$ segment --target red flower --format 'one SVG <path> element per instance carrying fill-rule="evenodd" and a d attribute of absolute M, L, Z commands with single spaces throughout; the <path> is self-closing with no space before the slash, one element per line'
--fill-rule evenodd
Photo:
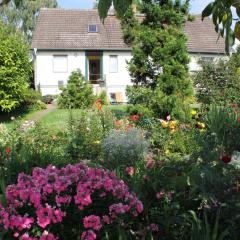
<path fill-rule="evenodd" d="M 138 115 L 131 115 L 130 118 L 132 121 L 138 121 L 140 118 L 140 116 Z"/>
<path fill-rule="evenodd" d="M 100 98 L 96 100 L 96 102 L 97 104 L 102 102 L 102 100 Z"/>
<path fill-rule="evenodd" d="M 238 119 L 238 123 L 240 123 L 240 116 Z"/>
<path fill-rule="evenodd" d="M 239 106 L 236 104 L 232 104 L 232 106 L 231 104 L 232 108 L 237 108 Z"/>
<path fill-rule="evenodd" d="M 8 146 L 5 150 L 6 154 L 10 154 L 11 152 L 11 150 Z"/>
<path fill-rule="evenodd" d="M 227 164 L 231 162 L 232 158 L 231 156 L 224 156 L 220 159 L 226 164 Z"/>

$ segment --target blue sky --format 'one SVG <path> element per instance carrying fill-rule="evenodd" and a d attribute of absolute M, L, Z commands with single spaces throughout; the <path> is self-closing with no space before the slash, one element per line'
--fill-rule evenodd
<path fill-rule="evenodd" d="M 58 0 L 60 7 L 65 8 L 74 8 L 87 9 L 91 9 L 93 5 L 94 0 Z M 201 12 L 208 3 L 212 1 L 213 0 L 191 0 L 191 12 L 194 13 L 201 13 Z"/>

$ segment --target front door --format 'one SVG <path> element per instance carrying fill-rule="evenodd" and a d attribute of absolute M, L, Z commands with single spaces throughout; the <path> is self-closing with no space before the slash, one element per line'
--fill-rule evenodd
<path fill-rule="evenodd" d="M 101 80 L 101 61 L 100 57 L 97 57 L 89 56 L 89 79 L 92 84 L 99 84 Z"/>

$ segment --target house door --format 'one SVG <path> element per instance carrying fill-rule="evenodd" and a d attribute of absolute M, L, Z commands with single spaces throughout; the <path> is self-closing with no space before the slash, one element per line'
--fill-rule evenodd
<path fill-rule="evenodd" d="M 93 84 L 101 84 L 103 81 L 103 74 L 102 66 L 103 68 L 102 59 L 103 53 L 101 52 L 86 51 L 86 78 Z"/>
<path fill-rule="evenodd" d="M 101 80 L 101 61 L 100 57 L 89 57 L 89 81 L 93 84 L 99 84 L 99 83 Z"/>

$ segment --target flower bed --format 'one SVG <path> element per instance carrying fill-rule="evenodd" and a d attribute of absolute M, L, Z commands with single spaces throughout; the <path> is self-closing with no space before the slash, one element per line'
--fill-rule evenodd
<path fill-rule="evenodd" d="M 133 217 L 137 217 L 143 210 L 143 205 L 137 198 L 135 194 L 131 193 L 125 183 L 117 178 L 114 173 L 98 168 L 91 168 L 81 164 L 75 165 L 68 165 L 64 168 L 59 169 L 50 165 L 45 169 L 39 168 L 35 168 L 31 176 L 21 173 L 19 175 L 17 184 L 8 186 L 6 190 L 7 208 L 1 207 L 0 216 L 0 223 L 7 232 L 7 240 L 13 237 L 24 240 L 39 240 L 70 239 L 76 239 L 89 240 L 95 239 L 100 236 L 104 232 L 104 228 L 112 225 L 113 229 L 120 221 L 122 226 Z"/>

